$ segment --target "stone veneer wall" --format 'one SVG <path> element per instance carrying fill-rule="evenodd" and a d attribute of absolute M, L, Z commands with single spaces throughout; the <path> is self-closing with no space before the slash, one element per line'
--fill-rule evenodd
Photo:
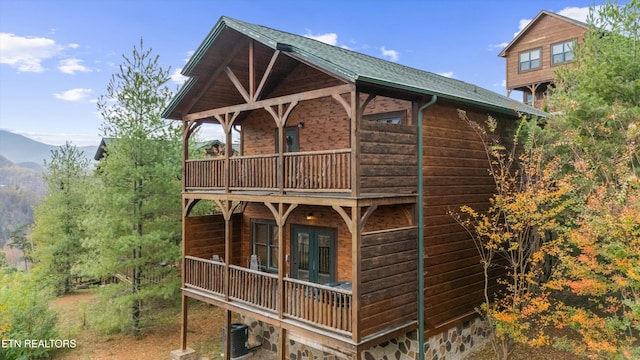
<path fill-rule="evenodd" d="M 472 351 L 484 344 L 491 332 L 481 319 L 477 318 L 466 322 L 438 335 L 433 336 L 426 340 L 425 347 L 425 360 L 462 360 Z M 417 332 L 413 331 L 404 335 L 382 343 L 362 353 L 360 360 L 418 360 L 418 351 Z M 280 331 L 272 325 L 263 323 L 244 316 L 243 322 L 249 326 L 249 346 L 260 346 L 265 350 L 276 352 L 279 341 Z M 338 356 L 289 340 L 287 343 L 288 359 L 293 360 L 340 360 Z"/>
<path fill-rule="evenodd" d="M 474 320 L 468 321 L 451 329 L 438 335 L 433 336 L 427 339 L 425 345 L 425 360 L 461 360 L 473 350 L 475 350 L 484 344 L 491 332 L 484 322 L 478 318 Z M 362 353 L 361 360 L 413 360 L 418 359 L 418 353 L 417 332 L 413 331 L 407 334 L 383 343 L 368 350 Z"/>

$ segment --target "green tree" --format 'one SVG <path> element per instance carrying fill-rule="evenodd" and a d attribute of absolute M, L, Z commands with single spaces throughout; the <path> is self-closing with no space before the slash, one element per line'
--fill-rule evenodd
<path fill-rule="evenodd" d="M 607 3 L 597 11 L 591 10 L 588 31 L 581 45 L 576 47 L 576 55 L 572 66 L 563 68 L 557 72 L 557 88 L 551 99 L 558 112 L 549 121 L 545 130 L 551 140 L 547 150 L 549 158 L 557 157 L 565 167 L 560 175 L 572 183 L 575 205 L 570 216 L 564 222 L 565 248 L 561 256 L 563 271 L 555 286 L 573 294 L 572 306 L 562 306 L 557 326 L 574 329 L 579 336 L 577 341 L 565 340 L 570 349 L 594 357 L 640 359 L 638 336 L 640 329 L 640 165 L 640 0 L 631 0 L 625 4 Z"/>
<path fill-rule="evenodd" d="M 12 248 L 19 249 L 23 254 L 21 258 L 24 262 L 25 270 L 29 270 L 29 263 L 33 263 L 33 258 L 32 254 L 34 249 L 33 243 L 27 234 L 28 229 L 28 225 L 24 224 L 19 226 L 14 230 L 10 234 L 9 238 L 10 242 L 8 246 Z"/>
<path fill-rule="evenodd" d="M 47 291 L 46 287 L 40 284 L 33 272 L 13 271 L 9 269 L 0 269 L 0 319 L 0 339 L 20 341 L 22 344 L 24 340 L 40 340 L 57 339 L 56 327 L 57 315 L 48 309 L 48 302 L 51 298 L 51 294 Z M 0 350 L 0 360 L 29 359 L 50 358 L 51 347 L 10 346 Z"/>
<path fill-rule="evenodd" d="M 83 215 L 86 209 L 86 186 L 89 167 L 89 161 L 81 151 L 67 142 L 64 146 L 52 151 L 52 156 L 50 162 L 45 162 L 46 171 L 44 178 L 48 187 L 48 195 L 40 205 L 36 208 L 31 236 L 36 246 L 34 257 L 38 259 L 38 266 L 44 269 L 43 273 L 54 288 L 57 294 L 62 294 L 70 292 L 73 278 L 78 276 L 77 268 L 83 252 L 80 240 L 83 236 L 80 224 Z"/>
<path fill-rule="evenodd" d="M 152 49 L 145 50 L 141 39 L 139 47 L 134 46 L 132 57 L 123 56 L 123 63 L 108 85 L 106 94 L 99 98 L 98 109 L 104 119 L 101 135 L 111 139 L 96 174 L 97 184 L 91 194 L 91 207 L 85 225 L 91 232 L 83 242 L 89 253 L 84 269 L 102 279 L 117 275 L 126 283 L 130 283 L 128 290 L 121 288 L 108 298 L 112 306 L 104 307 L 108 311 L 121 312 L 122 303 L 128 303 L 131 310 L 129 316 L 131 332 L 134 337 L 140 336 L 143 301 L 147 306 L 155 299 L 174 299 L 179 289 L 177 271 L 172 265 L 178 261 L 180 255 L 181 217 L 180 185 L 181 163 L 181 128 L 161 118 L 160 113 L 167 105 L 172 95 L 167 85 L 170 73 L 159 65 L 159 56 L 152 56 Z"/>
<path fill-rule="evenodd" d="M 570 184 L 556 181 L 554 174 L 559 162 L 543 163 L 544 156 L 539 145 L 539 130 L 536 122 L 522 119 L 508 150 L 503 144 L 504 140 L 496 133 L 497 121 L 490 116 L 485 127 L 469 119 L 463 111 L 459 110 L 460 117 L 473 129 L 482 141 L 489 162 L 489 172 L 495 183 L 495 191 L 487 209 L 475 209 L 465 205 L 451 215 L 468 231 L 476 246 L 484 272 L 484 303 L 479 307 L 478 311 L 493 331 L 491 344 L 497 359 L 504 360 L 509 358 L 516 343 L 537 347 L 552 342 L 544 330 L 552 322 L 549 281 L 556 264 L 553 260 L 558 253 L 560 238 L 552 236 L 558 226 L 557 217 L 564 212 L 570 201 L 567 195 L 571 189 Z"/>

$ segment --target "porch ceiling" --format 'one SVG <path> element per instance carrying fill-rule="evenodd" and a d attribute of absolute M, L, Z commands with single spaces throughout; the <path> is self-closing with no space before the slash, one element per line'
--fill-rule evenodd
<path fill-rule="evenodd" d="M 237 31 L 230 28 L 224 28 L 194 67 L 190 71 L 189 90 L 173 110 L 168 118 L 179 119 L 185 114 L 247 103 L 226 72 L 227 67 L 244 88 L 249 92 L 250 67 L 254 68 L 254 90 L 259 85 L 265 75 L 267 75 L 257 100 L 267 97 L 296 67 L 300 63 L 288 55 L 280 52 L 269 70 L 269 66 L 276 51 L 258 42 L 254 42 L 253 57 L 251 62 L 250 49 L 251 39 Z"/>

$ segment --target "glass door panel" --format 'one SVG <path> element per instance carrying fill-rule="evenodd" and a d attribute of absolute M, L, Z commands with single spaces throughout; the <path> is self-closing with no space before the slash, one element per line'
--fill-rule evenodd
<path fill-rule="evenodd" d="M 331 229 L 317 227 L 303 226 L 294 226 L 293 233 L 294 242 L 293 249 L 292 277 L 302 280 L 318 283 L 326 283 L 335 281 L 335 231 Z"/>
<path fill-rule="evenodd" d="M 297 276 L 298 279 L 306 281 L 309 281 L 309 246 L 310 234 L 306 232 L 297 232 L 297 246 L 296 257 L 293 262 L 296 264 Z"/>

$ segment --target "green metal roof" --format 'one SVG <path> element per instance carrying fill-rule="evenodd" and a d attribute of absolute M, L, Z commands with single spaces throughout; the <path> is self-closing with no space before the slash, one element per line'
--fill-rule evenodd
<path fill-rule="evenodd" d="M 310 38 L 244 22 L 223 16 L 220 19 L 183 69 L 183 75 L 189 76 L 192 71 L 225 27 L 233 29 L 273 49 L 279 49 L 297 59 L 317 67 L 349 82 L 361 85 L 369 84 L 428 95 L 436 95 L 441 98 L 459 101 L 486 109 L 514 115 L 516 111 L 539 116 L 546 116 L 546 113 L 517 101 L 478 86 L 425 71 L 413 68 L 321 42 Z M 162 114 L 166 117 L 171 113 L 187 93 L 191 83 L 187 83 L 176 95 L 168 107 Z"/>

